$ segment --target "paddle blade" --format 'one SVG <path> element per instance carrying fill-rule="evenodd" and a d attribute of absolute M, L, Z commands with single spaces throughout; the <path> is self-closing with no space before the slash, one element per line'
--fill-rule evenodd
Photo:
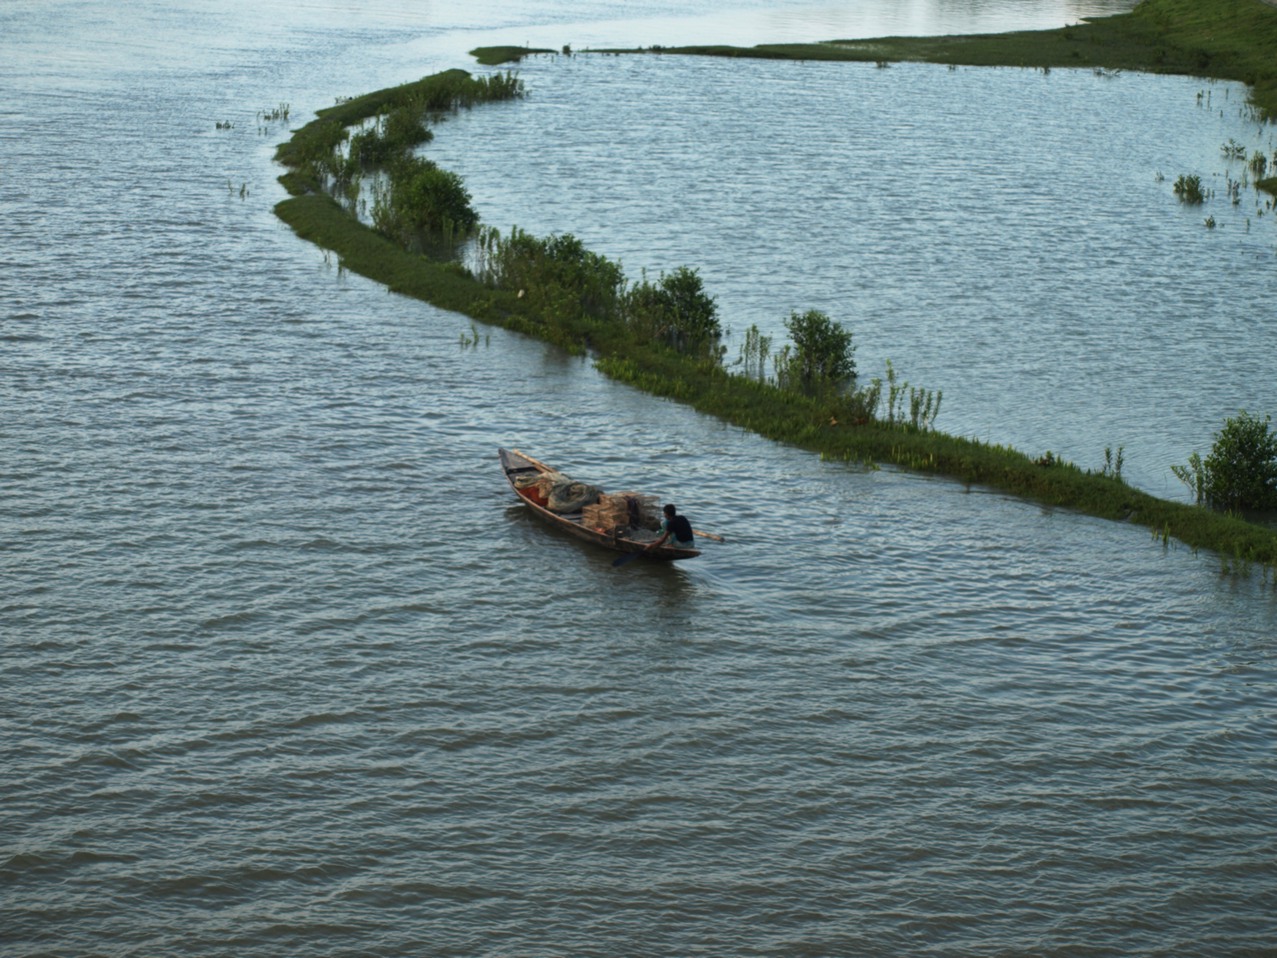
<path fill-rule="evenodd" d="M 620 556 L 613 561 L 612 565 L 614 568 L 623 566 L 639 557 L 640 553 L 636 552 L 631 552 Z"/>

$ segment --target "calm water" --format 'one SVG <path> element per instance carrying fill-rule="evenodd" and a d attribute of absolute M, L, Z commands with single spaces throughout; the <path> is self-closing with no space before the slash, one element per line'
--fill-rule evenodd
<path fill-rule="evenodd" d="M 586 364 L 498 330 L 463 348 L 471 323 L 348 275 L 276 221 L 273 150 L 289 128 L 255 114 L 287 101 L 294 126 L 341 96 L 459 65 L 483 41 L 541 45 L 762 40 L 1053 26 L 1106 8 L 1063 3 L 775 4 L 639 4 L 618 20 L 609 5 L 149 3 L 119 7 L 17 1 L 0 8 L 0 359 L 0 744 L 0 941 L 5 955 L 1248 955 L 1270 953 L 1277 933 L 1273 585 L 1221 574 L 1219 561 L 1129 529 L 926 478 L 824 463 L 603 380 Z M 1124 75 L 576 58 L 527 62 L 528 100 L 454 119 L 430 149 L 464 173 L 489 223 L 574 231 L 636 272 L 699 265 L 732 326 L 777 327 L 790 308 L 824 307 L 857 330 L 863 369 L 891 358 L 914 381 L 946 389 L 941 426 L 1097 464 L 1104 444 L 1126 444 L 1130 478 L 1152 489 L 1237 406 L 1277 411 L 1269 329 L 1275 230 L 1251 194 L 1186 212 L 1169 195 L 1175 174 L 1228 175 L 1218 147 L 1231 136 L 1257 147 L 1272 136 L 1239 114 L 1240 88 Z M 497 444 L 515 445 L 607 487 L 659 491 L 730 542 L 689 565 L 611 567 L 609 557 L 540 527 L 514 505 L 494 461 Z"/>

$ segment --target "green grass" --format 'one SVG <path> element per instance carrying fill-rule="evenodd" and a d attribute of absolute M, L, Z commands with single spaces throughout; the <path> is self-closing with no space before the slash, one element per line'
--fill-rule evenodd
<path fill-rule="evenodd" d="M 277 151 L 282 162 L 295 164 L 280 178 L 294 195 L 276 205 L 276 213 L 302 237 L 337 254 L 340 266 L 386 285 L 391 291 L 424 300 L 441 308 L 546 340 L 577 354 L 592 354 L 603 373 L 656 395 L 668 397 L 763 436 L 840 460 L 888 463 L 1002 491 L 1034 501 L 1095 516 L 1144 525 L 1165 542 L 1172 538 L 1220 553 L 1229 569 L 1245 569 L 1251 562 L 1277 569 L 1277 531 L 1199 507 L 1159 499 L 1129 487 L 1107 469 L 1091 472 L 1046 456 L 1039 460 L 1016 450 L 866 416 L 852 397 L 829 394 L 815 398 L 748 374 L 729 373 L 719 358 L 671 349 L 613 315 L 572 305 L 568 289 L 530 296 L 486 283 L 455 262 L 412 251 L 360 222 L 301 172 L 318 148 L 333 141 L 345 128 L 400 102 L 402 96 L 417 96 L 422 103 L 453 102 L 461 71 L 450 71 L 408 86 L 369 94 L 323 112 Z M 612 264 L 582 249 L 577 257 L 587 274 L 611 270 Z"/>
<path fill-rule="evenodd" d="M 1059 29 L 969 36 L 896 37 L 803 44 L 766 44 L 747 48 L 718 45 L 596 51 L 615 53 L 651 53 L 806 60 L 887 62 L 914 61 L 973 66 L 1092 67 L 1190 75 L 1240 81 L 1250 85 L 1252 102 L 1267 117 L 1277 117 L 1277 9 L 1258 0 L 1145 0 L 1132 13 L 1091 20 Z"/>
<path fill-rule="evenodd" d="M 551 49 L 509 46 L 479 47 L 470 51 L 470 55 L 474 57 L 480 64 L 492 66 L 516 62 L 527 56 L 541 54 L 551 54 L 559 52 Z"/>

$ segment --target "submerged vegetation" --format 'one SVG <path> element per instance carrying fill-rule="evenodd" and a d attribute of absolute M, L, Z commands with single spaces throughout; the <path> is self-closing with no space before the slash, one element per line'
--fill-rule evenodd
<path fill-rule="evenodd" d="M 1182 203 L 1193 205 L 1201 205 L 1205 199 L 1200 176 L 1196 175 L 1181 174 L 1176 180 L 1172 190 Z"/>
<path fill-rule="evenodd" d="M 510 74 L 481 80 L 455 69 L 400 87 L 342 101 L 293 134 L 276 155 L 289 171 L 280 179 L 292 195 L 275 208 L 298 234 L 337 254 L 340 265 L 442 308 L 543 339 L 578 355 L 591 355 L 604 374 L 763 435 L 843 461 L 892 464 L 1001 490 L 1039 502 L 1107 518 L 1144 524 L 1157 537 L 1215 550 L 1239 567 L 1254 562 L 1277 567 L 1277 532 L 1215 510 L 1156 498 L 1126 485 L 1121 476 L 1122 451 L 1104 450 L 1104 464 L 1092 470 L 1061 461 L 1050 453 L 1039 457 L 934 430 L 943 394 L 902 381 L 889 361 L 883 376 L 862 385 L 851 332 L 821 311 L 792 312 L 785 325 L 791 341 L 778 348 L 754 326 L 745 332 L 738 359 L 728 363 L 717 306 L 694 269 L 682 266 L 654 279 L 628 280 L 618 264 L 592 252 L 571 234 L 537 238 L 516 228 L 507 236 L 479 224 L 461 181 L 412 151 L 430 139 L 429 122 L 448 111 L 522 95 L 522 84 Z M 379 182 L 370 223 L 359 219 L 356 184 L 371 177 Z M 451 240 L 471 236 L 473 259 L 469 268 L 452 258 Z M 462 345 L 478 344 L 475 327 Z"/>

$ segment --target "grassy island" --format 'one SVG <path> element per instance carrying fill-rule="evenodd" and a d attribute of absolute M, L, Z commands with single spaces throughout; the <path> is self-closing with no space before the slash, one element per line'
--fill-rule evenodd
<path fill-rule="evenodd" d="M 479 79 L 455 69 L 398 87 L 370 93 L 325 110 L 278 148 L 277 159 L 289 169 L 280 179 L 291 195 L 275 210 L 299 235 L 337 254 L 343 267 L 443 308 L 545 340 L 578 355 L 591 355 L 604 374 L 771 438 L 840 460 L 889 464 L 993 488 L 1037 502 L 1143 526 L 1164 543 L 1174 540 L 1220 553 L 1226 568 L 1277 568 L 1277 531 L 1200 506 L 1164 500 L 1130 487 L 1121 478 L 1121 456 L 1098 471 L 936 431 L 932 426 L 939 396 L 897 381 L 893 371 L 863 387 L 854 380 L 854 363 L 841 368 L 836 384 L 800 342 L 769 354 L 770 345 L 752 328 L 737 362 L 727 367 L 712 304 L 694 271 L 683 267 L 656 283 L 627 281 L 618 265 L 586 250 L 570 235 L 538 240 L 516 230 L 509 238 L 475 225 L 464 190 L 456 179 L 411 154 L 412 147 L 431 138 L 426 121 L 443 112 L 522 95 L 521 83 L 510 76 Z M 1261 0 L 1145 0 L 1143 18 L 1182 13 L 1181 29 L 1198 7 L 1239 9 Z M 385 179 L 368 226 L 356 214 L 361 179 Z M 451 256 L 457 242 L 467 238 L 478 244 L 482 266 L 471 271 Z M 818 46 L 845 59 L 877 59 L 882 54 L 837 44 Z M 821 316 L 793 316 L 792 334 L 807 321 Z M 1277 29 L 1277 8 L 1263 11 Z M 991 52 L 998 38 L 979 38 Z M 769 355 L 777 375 L 765 371 Z M 1180 35 L 1166 26 L 1164 37 Z"/>

